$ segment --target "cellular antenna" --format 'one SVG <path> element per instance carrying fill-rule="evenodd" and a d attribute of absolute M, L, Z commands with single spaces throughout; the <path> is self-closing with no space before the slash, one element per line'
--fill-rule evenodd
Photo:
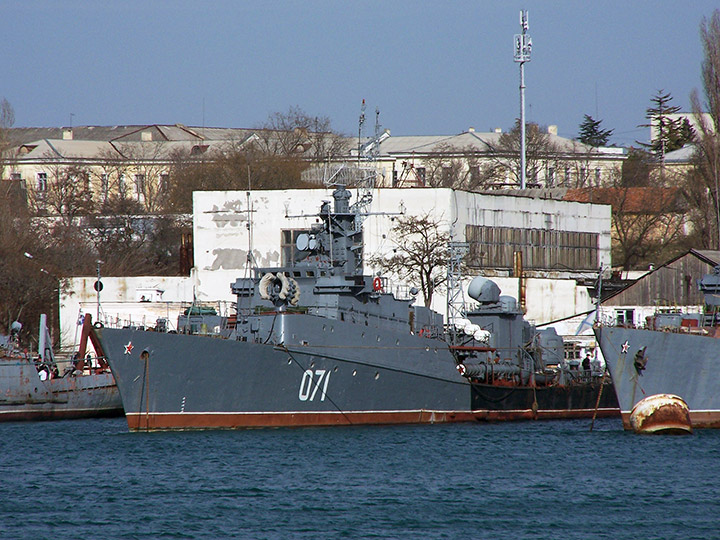
<path fill-rule="evenodd" d="M 520 25 L 523 33 L 514 35 L 514 61 L 520 64 L 520 119 L 521 137 L 520 188 L 525 190 L 526 184 L 526 150 L 525 115 L 525 99 L 524 92 L 525 88 L 524 73 L 524 63 L 530 61 L 532 46 L 532 41 L 529 35 L 527 35 L 528 26 L 528 10 L 520 10 Z"/>

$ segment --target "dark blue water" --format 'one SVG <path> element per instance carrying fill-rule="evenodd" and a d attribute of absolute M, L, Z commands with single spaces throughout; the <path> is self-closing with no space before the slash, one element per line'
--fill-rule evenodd
<path fill-rule="evenodd" d="M 10 539 L 113 538 L 472 538 L 653 539 L 720 538 L 720 431 L 702 431 L 688 437 L 637 436 L 623 431 L 619 420 L 598 420 L 590 433 L 588 421 L 305 429 L 279 429 L 138 434 L 128 433 L 124 419 L 0 424 L 0 537 Z"/>

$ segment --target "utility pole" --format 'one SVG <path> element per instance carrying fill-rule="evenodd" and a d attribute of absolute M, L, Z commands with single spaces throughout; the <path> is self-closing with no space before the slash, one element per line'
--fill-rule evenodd
<path fill-rule="evenodd" d="M 520 188 L 525 190 L 526 184 L 526 144 L 525 121 L 525 101 L 524 92 L 525 88 L 524 73 L 524 63 L 530 61 L 532 45 L 532 41 L 529 35 L 527 35 L 528 25 L 528 10 L 520 10 L 520 22 L 522 33 L 514 35 L 514 61 L 520 64 L 520 108 L 521 148 L 520 179 L 521 183 Z"/>

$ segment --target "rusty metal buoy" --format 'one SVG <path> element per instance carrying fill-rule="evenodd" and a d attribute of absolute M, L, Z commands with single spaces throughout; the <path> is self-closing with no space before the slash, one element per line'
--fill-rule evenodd
<path fill-rule="evenodd" d="M 685 401 L 680 396 L 669 394 L 655 394 L 647 397 L 637 403 L 633 408 L 630 415 L 630 424 L 635 433 L 650 434 L 692 434 L 692 428 L 689 413 L 689 409 Z"/>

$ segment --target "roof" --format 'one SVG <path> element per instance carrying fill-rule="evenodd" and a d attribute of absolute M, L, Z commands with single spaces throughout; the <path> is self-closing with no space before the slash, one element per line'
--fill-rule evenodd
<path fill-rule="evenodd" d="M 33 127 L 11 128 L 8 132 L 10 141 L 18 146 L 42 139 L 63 139 L 65 133 L 72 133 L 72 140 L 100 141 L 127 140 L 141 141 L 144 133 L 150 133 L 153 140 L 175 141 L 210 140 L 245 139 L 256 130 L 237 128 L 199 127 L 185 126 L 181 124 L 167 125 L 151 124 L 149 125 L 89 126 L 61 127 Z"/>
<path fill-rule="evenodd" d="M 380 144 L 380 154 L 402 154 L 423 153 L 446 152 L 448 146 L 462 150 L 469 150 L 479 152 L 488 152 L 498 147 L 503 133 L 499 132 L 487 132 L 483 133 L 472 131 L 469 131 L 454 135 L 395 136 L 385 138 Z M 573 140 L 564 138 L 550 133 L 545 133 L 549 141 L 562 151 L 576 153 L 597 153 L 599 158 L 612 156 L 616 160 L 619 154 L 615 152 L 608 153 Z"/>
<path fill-rule="evenodd" d="M 50 139 L 43 139 L 25 144 L 19 147 L 17 161 L 26 162 L 67 159 L 102 160 L 141 158 L 153 160 L 169 160 L 176 151 L 182 150 L 192 153 L 195 148 L 200 149 L 200 153 L 205 153 L 220 149 L 229 144 L 229 140 L 200 140 L 196 139 L 175 141 L 139 141 L 122 139 L 113 141 Z"/>
<path fill-rule="evenodd" d="M 611 187 L 607 188 L 580 188 L 568 189 L 563 198 L 567 201 L 588 202 L 600 204 L 608 204 L 627 213 L 641 214 L 660 213 L 681 209 L 680 189 L 676 187 Z"/>
<path fill-rule="evenodd" d="M 681 148 L 665 154 L 665 159 L 664 157 L 666 163 L 678 163 L 689 162 L 692 158 L 695 152 L 695 144 L 687 144 Z"/>

